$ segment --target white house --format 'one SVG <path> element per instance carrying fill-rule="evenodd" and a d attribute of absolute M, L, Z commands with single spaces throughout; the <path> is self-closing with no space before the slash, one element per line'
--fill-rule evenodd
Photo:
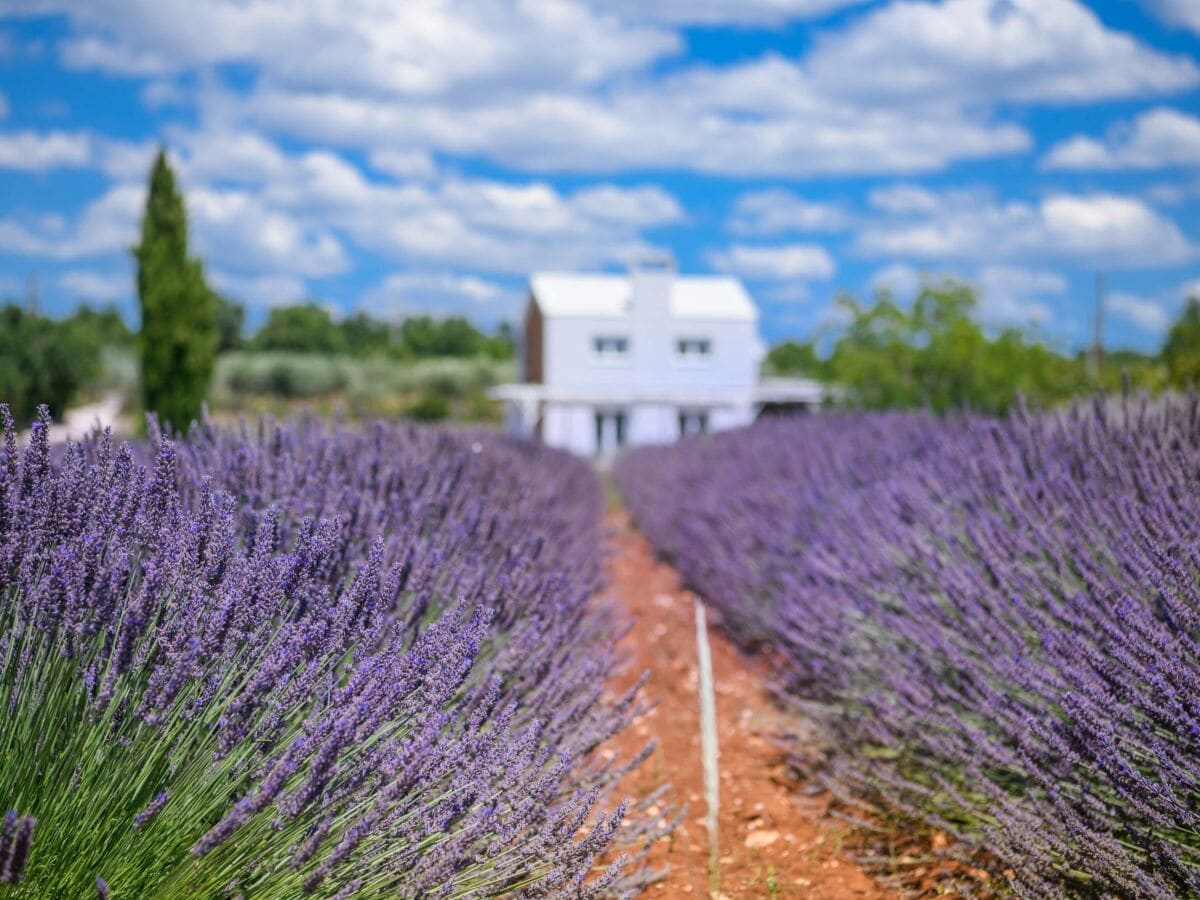
<path fill-rule="evenodd" d="M 764 407 L 812 407 L 826 397 L 823 385 L 804 379 L 759 379 L 759 367 L 765 351 L 758 332 L 758 311 L 740 281 L 732 277 L 678 276 L 669 261 L 657 260 L 636 264 L 627 275 L 539 273 L 531 277 L 522 344 L 522 383 L 498 386 L 492 395 L 505 401 L 508 431 L 585 455 L 606 455 L 626 444 L 668 443 L 685 434 L 721 430 L 750 423 Z"/>

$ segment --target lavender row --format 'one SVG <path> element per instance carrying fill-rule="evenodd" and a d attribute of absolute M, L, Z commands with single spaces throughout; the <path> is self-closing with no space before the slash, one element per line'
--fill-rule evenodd
<path fill-rule="evenodd" d="M 7 417 L 0 461 L 0 798 L 12 810 L 0 842 L 0 896 L 368 896 L 599 895 L 638 882 L 636 867 L 598 862 L 617 845 L 640 846 L 658 826 L 631 822 L 611 795 L 623 765 L 592 752 L 637 713 L 636 697 L 607 698 L 603 687 L 613 661 L 611 621 L 586 607 L 600 580 L 600 493 L 588 468 L 562 455 L 485 435 L 443 433 L 380 425 L 363 430 L 324 427 L 314 421 L 224 429 L 205 424 L 178 441 L 158 434 L 148 446 L 114 446 L 106 436 L 52 454 L 44 419 L 22 450 Z"/>
<path fill-rule="evenodd" d="M 1097 401 L 1051 417 L 1017 413 L 1006 421 L 895 416 L 838 415 L 765 422 L 741 432 L 631 454 L 619 463 L 617 477 L 639 523 L 748 646 L 766 646 L 796 707 L 817 721 L 827 742 L 819 771 L 836 790 L 921 819 L 993 854 L 1022 895 L 1170 897 L 1200 892 L 1200 416 L 1195 399 L 1156 402 Z"/>

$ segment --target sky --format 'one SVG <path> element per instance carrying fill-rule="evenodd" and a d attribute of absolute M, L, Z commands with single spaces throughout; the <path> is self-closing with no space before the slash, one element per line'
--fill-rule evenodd
<path fill-rule="evenodd" d="M 246 304 L 253 324 L 272 306 L 313 298 L 340 312 L 467 314 L 485 326 L 519 316 L 530 271 L 620 271 L 646 255 L 670 252 L 683 273 L 725 272 L 742 278 L 759 304 L 766 339 L 826 337 L 837 330 L 836 295 L 867 297 L 882 287 L 907 300 L 924 278 L 952 275 L 975 283 L 988 327 L 1023 327 L 1067 351 L 1090 341 L 1097 271 L 1106 273 L 1108 346 L 1154 350 L 1190 292 L 1200 294 L 1200 0 L 453 0 L 0 0 L 0 296 L 23 297 L 33 281 L 43 309 L 61 314 L 81 302 L 114 302 L 135 317 L 132 262 L 149 166 L 158 145 L 165 145 L 183 186 L 194 248 L 215 287 Z"/>

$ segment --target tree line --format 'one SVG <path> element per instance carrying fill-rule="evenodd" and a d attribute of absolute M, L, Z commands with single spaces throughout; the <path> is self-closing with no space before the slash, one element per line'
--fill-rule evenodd
<path fill-rule="evenodd" d="M 1192 298 L 1169 331 L 1159 352 L 1148 354 L 1125 350 L 1107 353 L 1097 361 L 1089 350 L 1069 356 L 1017 328 L 991 332 L 978 321 L 978 294 L 970 284 L 948 279 L 923 284 L 911 305 L 900 304 L 889 291 L 879 291 L 869 303 L 845 294 L 836 301 L 843 320 L 827 353 L 819 353 L 816 342 L 783 341 L 770 349 L 764 365 L 769 374 L 808 376 L 838 387 L 841 402 L 868 409 L 927 408 L 939 412 L 966 409 L 995 414 L 1004 413 L 1020 396 L 1033 406 L 1048 407 L 1098 387 L 1113 390 L 1127 384 L 1152 391 L 1200 385 L 1200 299 Z"/>
<path fill-rule="evenodd" d="M 184 199 L 162 148 L 152 164 L 139 244 L 132 251 L 136 263 L 140 330 L 132 332 L 116 309 L 82 306 L 67 318 L 51 319 L 12 301 L 0 307 L 0 401 L 9 403 L 14 417 L 23 424 L 33 420 L 38 404 L 46 403 L 55 417 L 98 377 L 105 347 L 133 350 L 138 357 L 142 409 L 155 412 L 161 422 L 183 427 L 197 417 L 210 386 L 218 353 L 239 349 L 363 357 L 382 356 L 402 361 L 439 357 L 484 357 L 501 361 L 514 355 L 512 331 L 503 325 L 495 334 L 484 333 L 461 315 L 441 319 L 419 314 L 395 324 L 362 312 L 338 320 L 318 301 L 273 308 L 254 335 L 245 336 L 245 306 L 219 294 L 206 280 L 201 262 L 190 254 Z"/>

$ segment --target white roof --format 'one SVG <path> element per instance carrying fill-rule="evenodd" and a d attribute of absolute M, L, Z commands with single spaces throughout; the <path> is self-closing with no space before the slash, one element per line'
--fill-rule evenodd
<path fill-rule="evenodd" d="M 530 289 L 544 316 L 580 316 L 623 317 L 628 315 L 632 286 L 631 279 L 625 275 L 590 275 L 545 272 L 533 274 L 530 283 Z M 753 302 L 739 280 L 731 277 L 674 275 L 671 285 L 670 315 L 676 318 L 756 321 L 757 311 Z"/>

